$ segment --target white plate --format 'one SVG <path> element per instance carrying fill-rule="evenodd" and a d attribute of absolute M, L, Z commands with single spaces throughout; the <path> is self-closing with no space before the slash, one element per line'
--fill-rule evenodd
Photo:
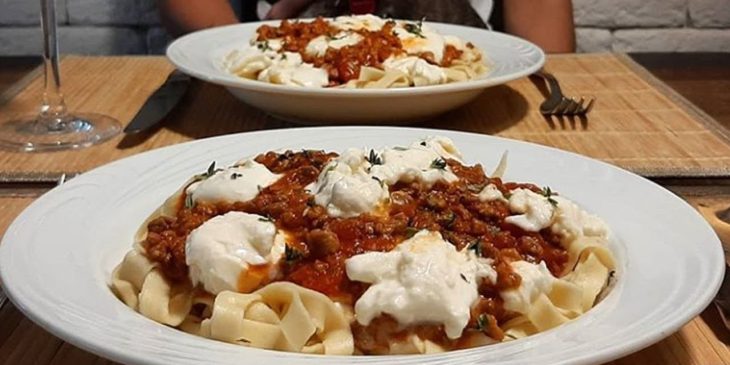
<path fill-rule="evenodd" d="M 531 74 L 544 65 L 545 57 L 543 51 L 534 44 L 516 37 L 483 29 L 440 23 L 426 23 L 444 35 L 454 35 L 471 42 L 482 50 L 490 66 L 490 71 L 474 80 L 442 85 L 395 89 L 363 90 L 323 88 L 306 88 L 278 85 L 252 80 L 243 79 L 225 72 L 220 66 L 221 58 L 235 47 L 244 47 L 261 24 L 279 24 L 278 21 L 240 24 L 204 30 L 187 35 L 174 41 L 167 49 L 167 57 L 182 71 L 205 81 L 225 86 L 234 95 L 247 103 L 274 115 L 309 123 L 335 122 L 342 123 L 390 123 L 401 120 L 418 120 L 439 114 L 464 104 L 473 99 L 487 87 L 504 83 Z"/>
<path fill-rule="evenodd" d="M 628 354 L 670 335 L 706 307 L 719 287 L 725 267 L 719 238 L 695 210 L 665 189 L 634 174 L 582 156 L 533 144 L 474 134 L 421 129 L 352 127 L 290 129 L 230 135 L 171 146 L 126 158 L 84 174 L 40 197 L 16 219 L 5 235 L 0 251 L 0 277 L 10 298 L 28 317 L 67 341 L 108 358 L 133 364 L 204 364 L 360 364 L 384 361 L 400 364 L 470 364 L 490 362 L 501 364 L 575 364 L 603 362 Z M 550 187 L 605 219 L 613 231 L 612 248 L 619 263 L 619 281 L 607 298 L 579 319 L 538 335 L 508 343 L 429 356 L 333 357 L 278 352 L 242 347 L 193 336 L 156 323 L 127 308 L 107 288 L 111 270 L 131 247 L 132 235 L 147 215 L 190 176 L 203 170 L 215 159 L 222 166 L 247 155 L 283 148 L 319 148 L 341 151 L 350 146 L 372 147 L 402 145 L 420 137 L 436 134 L 451 137 L 469 162 L 480 162 L 490 171 L 504 150 L 510 150 L 507 180 L 528 181 Z"/>

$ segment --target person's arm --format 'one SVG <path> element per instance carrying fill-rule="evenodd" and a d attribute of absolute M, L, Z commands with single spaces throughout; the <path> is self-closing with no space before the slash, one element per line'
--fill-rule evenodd
<path fill-rule="evenodd" d="M 160 12 L 162 22 L 165 27 L 172 35 L 177 36 L 197 30 L 223 25 L 238 23 L 238 20 L 228 0 L 158 0 L 158 5 Z"/>
<path fill-rule="evenodd" d="M 280 0 L 273 4 L 271 9 L 265 17 L 265 19 L 281 19 L 294 18 L 303 10 L 310 4 L 314 1 L 312 0 Z"/>
<path fill-rule="evenodd" d="M 566 53 L 575 51 L 575 35 L 572 6 L 571 0 L 504 0 L 503 5 L 505 30 L 509 33 L 514 34 L 535 43 L 549 53 Z"/>

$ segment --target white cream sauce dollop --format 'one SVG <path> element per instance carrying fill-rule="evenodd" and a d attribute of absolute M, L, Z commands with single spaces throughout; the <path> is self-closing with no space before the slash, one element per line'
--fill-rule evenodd
<path fill-rule="evenodd" d="M 608 227 L 602 219 L 594 215 L 587 212 L 571 201 L 565 198 L 558 196 L 552 197 L 557 203 L 557 210 L 554 216 L 554 222 L 551 228 L 552 232 L 557 234 L 561 237 L 561 241 L 565 246 L 580 236 L 590 237 L 597 237 L 606 238 L 609 233 Z"/>
<path fill-rule="evenodd" d="M 478 298 L 478 285 L 481 280 L 496 281 L 496 274 L 489 259 L 477 258 L 471 250 L 458 251 L 437 232 L 421 231 L 389 252 L 370 252 L 354 256 L 346 261 L 346 273 L 351 280 L 364 282 L 372 284 L 355 304 L 355 313 L 357 321 L 363 325 L 367 325 L 376 317 L 382 314 L 389 314 L 404 326 L 420 323 L 432 323 L 443 324 L 448 337 L 454 339 L 460 337 L 470 318 L 470 307 Z"/>
<path fill-rule="evenodd" d="M 186 188 L 186 193 L 192 196 L 193 202 L 244 202 L 253 199 L 258 194 L 259 190 L 272 184 L 278 180 L 281 176 L 270 171 L 263 165 L 251 159 L 240 162 L 233 166 L 217 172 L 203 180 L 195 182 Z"/>
<path fill-rule="evenodd" d="M 186 263 L 189 268 L 189 275 L 193 285 L 202 284 L 205 290 L 213 294 L 228 290 L 233 291 L 238 291 L 238 285 L 241 275 L 245 275 L 251 265 L 276 264 L 284 254 L 285 248 L 285 242 L 284 235 L 278 233 L 275 225 L 264 217 L 257 215 L 234 211 L 210 219 L 190 233 L 185 243 Z M 275 265 L 272 265 L 271 277 L 275 274 Z"/>
<path fill-rule="evenodd" d="M 551 202 L 544 196 L 527 189 L 519 188 L 511 191 L 511 195 L 509 199 L 509 204 L 510 210 L 514 213 L 519 213 L 519 215 L 515 215 L 505 218 L 505 222 L 516 225 L 526 231 L 533 232 L 537 232 L 551 225 L 555 208 Z"/>
<path fill-rule="evenodd" d="M 398 182 L 407 182 L 419 181 L 429 185 L 441 181 L 449 183 L 458 180 L 449 167 L 445 165 L 445 159 L 451 158 L 460 161 L 460 154 L 450 139 L 443 137 L 430 137 L 421 141 L 417 141 L 407 148 L 396 147 L 383 149 L 379 154 L 382 164 L 372 166 L 371 174 L 387 184 L 392 185 Z"/>
<path fill-rule="evenodd" d="M 316 204 L 326 207 L 329 215 L 336 217 L 352 217 L 367 212 L 374 212 L 389 196 L 387 187 L 380 181 L 371 176 L 368 170 L 371 165 L 366 159 L 364 151 L 357 149 L 348 149 L 342 155 L 326 164 L 314 185 L 308 187 L 314 194 L 314 199 Z"/>

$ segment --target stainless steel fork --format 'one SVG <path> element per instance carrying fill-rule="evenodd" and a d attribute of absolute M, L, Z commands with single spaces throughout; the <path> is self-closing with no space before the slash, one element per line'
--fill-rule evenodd
<path fill-rule="evenodd" d="M 553 75 L 543 71 L 539 71 L 534 74 L 548 82 L 550 94 L 546 100 L 539 106 L 540 112 L 544 115 L 586 115 L 591 109 L 595 102 L 595 98 L 591 97 L 584 97 L 576 98 L 564 96 L 557 80 Z"/>

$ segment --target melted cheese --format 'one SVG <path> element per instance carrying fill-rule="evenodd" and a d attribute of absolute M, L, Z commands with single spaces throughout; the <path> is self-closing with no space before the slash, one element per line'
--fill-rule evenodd
<path fill-rule="evenodd" d="M 445 38 L 441 35 L 435 32 L 425 24 L 420 25 L 420 33 L 416 34 L 406 30 L 406 26 L 418 26 L 418 22 L 406 22 L 395 27 L 394 31 L 400 40 L 407 53 L 411 55 L 417 55 L 422 53 L 429 52 L 433 54 L 435 63 L 441 63 L 443 58 L 444 48 L 446 44 Z"/>
<path fill-rule="evenodd" d="M 340 16 L 335 18 L 332 25 L 339 29 L 348 30 L 358 30 L 363 29 L 372 31 L 376 31 L 382 28 L 385 24 L 386 20 L 370 14 L 366 14 L 362 15 Z"/>
<path fill-rule="evenodd" d="M 338 49 L 359 43 L 364 38 L 356 33 L 339 32 L 335 37 L 319 36 L 311 40 L 307 45 L 305 51 L 308 55 L 320 57 L 325 55 L 328 48 Z"/>
<path fill-rule="evenodd" d="M 258 215 L 234 211 L 223 215 L 212 218 L 190 233 L 185 243 L 186 263 L 189 267 L 189 274 L 193 285 L 202 284 L 205 290 L 213 294 L 228 290 L 233 291 L 238 291 L 241 277 L 246 277 L 250 265 L 274 264 L 280 260 L 284 252 L 285 247 L 284 236 L 277 233 L 277 229 L 273 223 Z M 268 273 L 272 278 L 275 273 L 274 265 L 272 265 L 272 271 Z"/>
<path fill-rule="evenodd" d="M 459 338 L 470 318 L 470 307 L 478 298 L 478 285 L 481 280 L 495 281 L 496 274 L 488 259 L 477 258 L 471 250 L 457 251 L 452 244 L 444 240 L 438 232 L 421 231 L 389 252 L 370 252 L 354 256 L 346 261 L 347 276 L 352 280 L 364 282 L 372 284 L 355 304 L 356 320 L 363 325 L 367 325 L 376 317 L 382 314 L 389 314 L 404 326 L 421 323 L 430 323 L 443 324 L 447 336 L 452 339 Z"/>
<path fill-rule="evenodd" d="M 326 165 L 315 184 L 308 188 L 315 193 L 314 198 L 316 204 L 326 207 L 329 214 L 334 217 L 353 217 L 362 213 L 375 211 L 389 196 L 387 187 L 369 174 L 367 170 L 371 166 L 366 160 L 364 152 L 358 149 L 348 149 L 343 154 Z"/>
<path fill-rule="evenodd" d="M 441 168 L 434 165 L 435 161 L 444 161 L 444 159 L 461 157 L 459 152 L 448 138 L 429 138 L 422 141 L 413 143 L 410 147 L 406 148 L 397 147 L 384 149 L 379 153 L 383 164 L 371 166 L 371 174 L 387 184 L 392 185 L 398 182 L 407 182 L 419 181 L 431 185 L 439 181 L 452 182 L 458 179 L 448 166 Z"/>
<path fill-rule="evenodd" d="M 499 189 L 493 184 L 488 184 L 479 192 L 478 197 L 481 201 L 493 201 L 498 200 L 508 202 L 508 201 L 503 195 Z"/>
<path fill-rule="evenodd" d="M 416 56 L 400 57 L 391 56 L 383 62 L 383 67 L 386 69 L 394 69 L 402 72 L 408 75 L 413 81 L 415 86 L 436 85 L 446 83 L 448 80 L 446 73 L 440 66 L 433 65 L 422 59 Z"/>
<path fill-rule="evenodd" d="M 251 160 L 246 160 L 224 170 L 216 172 L 211 176 L 204 180 L 193 183 L 186 189 L 186 193 L 192 196 L 194 202 L 204 201 L 207 202 L 244 202 L 252 199 L 258 194 L 259 190 L 272 184 L 280 178 L 280 175 L 272 173 L 263 165 Z"/>
<path fill-rule="evenodd" d="M 535 193 L 530 190 L 520 188 L 512 191 L 509 200 L 509 205 L 511 212 L 520 214 L 505 218 L 505 222 L 515 225 L 528 232 L 537 232 L 550 226 L 553 221 L 553 216 L 555 208 L 548 200 L 545 196 Z"/>
<path fill-rule="evenodd" d="M 595 237 L 602 237 L 604 238 L 608 236 L 608 228 L 604 221 L 598 217 L 587 212 L 571 201 L 559 196 L 552 197 L 557 203 L 557 210 L 555 216 L 554 223 L 551 227 L 551 231 L 561 237 L 561 243 L 566 246 L 575 239 L 582 236 Z"/>
<path fill-rule="evenodd" d="M 313 65 L 303 62 L 300 53 L 286 52 L 285 53 L 274 56 L 271 65 L 258 74 L 258 80 L 276 84 L 309 87 L 321 87 L 326 86 L 329 82 L 327 72 L 323 69 L 314 67 Z"/>

